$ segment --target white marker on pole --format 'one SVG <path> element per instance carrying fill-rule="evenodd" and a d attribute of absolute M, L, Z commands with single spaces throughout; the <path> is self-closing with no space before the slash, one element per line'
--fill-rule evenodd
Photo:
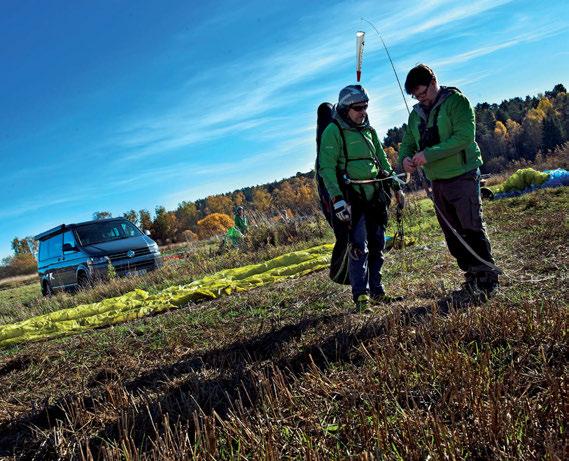
<path fill-rule="evenodd" d="M 364 42 L 365 32 L 359 30 L 356 34 L 356 51 L 357 61 L 356 68 L 357 82 L 360 82 L 362 65 L 363 55 Z"/>

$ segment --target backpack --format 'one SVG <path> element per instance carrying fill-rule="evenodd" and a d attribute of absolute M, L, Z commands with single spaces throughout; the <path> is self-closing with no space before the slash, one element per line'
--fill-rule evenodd
<path fill-rule="evenodd" d="M 336 240 L 333 250 L 332 255 L 329 275 L 332 281 L 341 284 L 350 285 L 348 270 L 349 230 L 347 225 L 338 221 L 333 210 L 332 198 L 327 191 L 322 178 L 319 174 L 319 169 L 320 165 L 319 158 L 321 137 L 323 132 L 330 123 L 335 123 L 338 127 L 342 139 L 344 155 L 347 149 L 343 131 L 338 122 L 333 119 L 333 108 L 332 104 L 325 102 L 318 107 L 317 116 L 317 124 L 316 143 L 317 147 L 315 173 L 319 198 L 322 211 L 327 221 L 333 229 Z M 344 183 L 340 170 L 338 173 L 338 183 L 341 188 Z"/>

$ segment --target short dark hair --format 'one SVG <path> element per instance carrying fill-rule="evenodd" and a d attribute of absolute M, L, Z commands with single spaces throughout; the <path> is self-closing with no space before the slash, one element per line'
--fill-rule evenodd
<path fill-rule="evenodd" d="M 424 64 L 419 64 L 410 70 L 406 78 L 405 85 L 405 89 L 407 94 L 411 94 L 416 88 L 422 85 L 429 85 L 436 77 L 432 69 Z"/>

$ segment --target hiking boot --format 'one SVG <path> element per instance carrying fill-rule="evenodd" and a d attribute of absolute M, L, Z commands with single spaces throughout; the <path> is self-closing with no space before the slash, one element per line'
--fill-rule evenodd
<path fill-rule="evenodd" d="M 374 304 L 389 304 L 395 302 L 401 301 L 405 298 L 402 296 L 392 296 L 384 293 L 379 295 L 373 296 L 371 298 L 371 303 Z"/>
<path fill-rule="evenodd" d="M 357 300 L 355 302 L 355 311 L 358 312 L 365 312 L 369 310 L 370 306 L 370 299 L 369 295 L 365 294 L 363 294 L 358 296 Z"/>
<path fill-rule="evenodd" d="M 499 282 L 497 281 L 492 281 L 488 282 L 478 282 L 477 286 L 479 290 L 483 292 L 487 299 L 489 299 L 494 296 L 497 292 L 499 288 Z"/>
<path fill-rule="evenodd" d="M 453 292 L 450 297 L 451 299 L 451 304 L 457 307 L 465 307 L 479 305 L 487 301 L 488 298 L 485 292 L 479 288 L 475 280 L 470 282 L 470 280 L 461 284 L 461 289 Z"/>

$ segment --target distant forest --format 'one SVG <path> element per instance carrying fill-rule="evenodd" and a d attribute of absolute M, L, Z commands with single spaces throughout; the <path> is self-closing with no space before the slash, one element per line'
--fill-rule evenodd
<path fill-rule="evenodd" d="M 484 162 L 482 169 L 483 173 L 499 173 L 516 161 L 533 161 L 537 155 L 544 155 L 569 141 L 569 95 L 563 84 L 558 84 L 552 90 L 536 96 L 516 97 L 497 104 L 482 103 L 475 105 L 476 121 L 476 139 L 482 151 Z M 210 237 L 216 228 L 211 226 L 213 217 L 232 216 L 236 206 L 244 206 L 247 212 L 289 216 L 314 213 L 318 208 L 314 179 L 314 170 L 307 173 L 298 173 L 293 177 L 266 184 L 248 187 L 228 193 L 215 195 L 194 201 L 182 201 L 175 210 L 168 211 L 162 206 L 157 206 L 153 213 L 145 209 L 127 211 L 122 215 L 143 229 L 149 230 L 153 238 L 163 244 L 187 241 Z M 13 239 L 12 244 L 14 255 L 5 259 L 0 267 L 0 276 L 28 273 L 35 262 L 32 255 L 37 244 L 31 237 Z M 405 125 L 389 129 L 383 141 L 385 150 L 394 166 L 405 127 Z M 98 211 L 93 214 L 94 220 L 112 216 L 108 211 Z M 225 218 L 217 221 L 228 223 Z"/>

